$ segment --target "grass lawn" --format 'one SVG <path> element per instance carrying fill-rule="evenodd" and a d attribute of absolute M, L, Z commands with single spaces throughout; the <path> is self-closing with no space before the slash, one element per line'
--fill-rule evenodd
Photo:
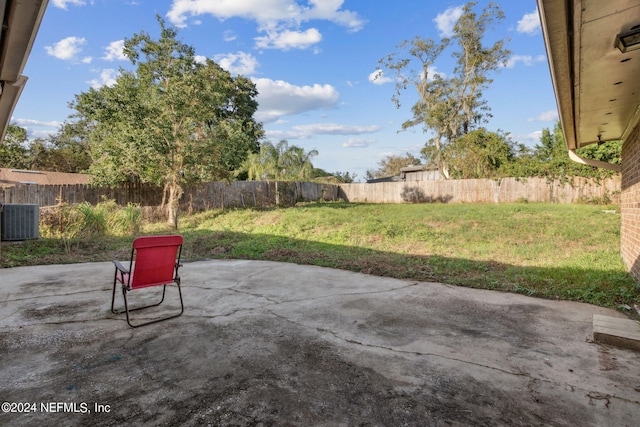
<path fill-rule="evenodd" d="M 281 261 L 324 266 L 383 276 L 521 293 L 546 298 L 574 300 L 623 309 L 640 303 L 639 287 L 627 272 L 620 257 L 620 215 L 609 212 L 617 207 L 525 203 L 492 205 L 442 204 L 412 204 L 392 205 L 333 203 L 313 203 L 290 208 L 262 210 L 250 209 L 209 211 L 182 217 L 179 233 L 186 237 L 182 256 L 187 260 L 210 259 L 248 259 Z M 109 236 L 82 240 L 42 239 L 17 244 L 3 241 L 1 267 L 126 259 L 129 255 L 132 237 Z M 145 233 L 156 234 L 173 232 L 161 224 L 146 224 Z"/>

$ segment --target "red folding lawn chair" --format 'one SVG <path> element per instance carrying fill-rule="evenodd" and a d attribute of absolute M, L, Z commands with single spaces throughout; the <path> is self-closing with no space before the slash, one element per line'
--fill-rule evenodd
<path fill-rule="evenodd" d="M 119 260 L 114 260 L 115 268 L 111 309 L 114 314 L 120 314 L 124 311 L 126 315 L 127 323 L 132 327 L 142 326 L 178 317 L 183 313 L 184 308 L 180 285 L 180 278 L 178 272 L 183 241 L 183 237 L 178 235 L 170 235 L 166 236 L 145 236 L 136 238 L 133 242 L 130 263 L 127 269 Z M 177 314 L 135 325 L 131 323 L 129 312 L 143 309 L 160 305 L 164 301 L 166 286 L 171 284 L 176 284 L 180 298 L 181 311 Z M 154 286 L 163 286 L 161 302 L 129 309 L 127 295 L 131 291 Z M 124 300 L 124 310 L 117 311 L 114 309 L 116 288 L 117 282 L 121 283 Z"/>

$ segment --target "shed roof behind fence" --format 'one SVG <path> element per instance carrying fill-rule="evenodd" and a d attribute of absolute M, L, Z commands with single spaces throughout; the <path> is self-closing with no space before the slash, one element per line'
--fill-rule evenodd
<path fill-rule="evenodd" d="M 89 183 L 91 176 L 86 174 L 42 171 L 22 170 L 6 168 L 0 168 L 0 186 L 5 187 L 17 184 L 59 185 L 66 185 L 85 184 Z"/>

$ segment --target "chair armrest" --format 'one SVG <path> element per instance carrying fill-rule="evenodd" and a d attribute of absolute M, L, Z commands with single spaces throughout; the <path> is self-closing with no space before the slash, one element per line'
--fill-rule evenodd
<path fill-rule="evenodd" d="M 122 272 L 125 273 L 130 273 L 128 269 L 122 265 L 120 261 L 116 260 L 114 260 L 113 263 L 114 263 L 116 268 Z"/>

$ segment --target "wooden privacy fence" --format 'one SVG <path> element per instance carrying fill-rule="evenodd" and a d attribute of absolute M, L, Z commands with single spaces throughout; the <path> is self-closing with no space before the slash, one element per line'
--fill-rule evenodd
<path fill-rule="evenodd" d="M 544 178 L 505 178 L 498 180 L 481 179 L 473 180 L 426 181 L 343 184 L 338 185 L 309 182 L 256 181 L 214 182 L 186 187 L 181 202 L 181 210 L 198 211 L 217 208 L 267 206 L 291 206 L 298 202 L 316 201 L 320 200 L 333 201 L 341 199 L 350 202 L 381 203 L 417 203 L 440 202 L 463 203 L 503 203 L 524 201 L 535 202 L 570 203 L 585 201 L 607 201 L 620 203 L 620 177 L 598 180 L 577 177 L 564 180 L 548 180 Z M 114 200 L 119 204 L 135 203 L 144 206 L 161 206 L 163 199 L 163 189 L 158 187 L 136 184 L 125 185 L 114 188 L 83 185 L 34 185 L 21 184 L 0 189 L 0 203 L 37 204 L 41 207 L 53 206 L 61 202 L 72 204 L 87 202 L 95 204 L 103 200 Z"/>
<path fill-rule="evenodd" d="M 306 202 L 322 200 L 329 201 L 337 201 L 339 189 L 337 185 L 310 182 L 294 181 L 236 181 L 231 183 L 221 182 L 215 182 L 187 187 L 182 198 L 181 208 L 191 211 L 196 211 L 226 207 L 283 206 L 291 206 L 299 202 Z"/>
<path fill-rule="evenodd" d="M 339 189 L 336 185 L 308 182 L 244 181 L 234 182 L 215 182 L 185 187 L 181 202 L 181 209 L 192 211 L 231 207 L 274 206 L 290 206 L 302 201 L 316 201 L 320 200 L 333 201 L 338 200 Z M 85 185 L 37 185 L 19 184 L 13 187 L 0 188 L 0 203 L 37 204 L 41 207 L 54 206 L 60 203 L 74 204 L 88 202 L 94 205 L 104 200 L 113 200 L 120 205 L 134 203 L 143 206 L 160 206 L 163 201 L 163 191 L 161 187 L 139 184 L 122 185 L 114 188 Z"/>
<path fill-rule="evenodd" d="M 596 200 L 601 201 L 609 200 L 613 203 L 620 203 L 620 177 L 598 180 L 579 177 L 575 177 L 564 180 L 548 180 L 544 178 L 504 178 L 497 180 L 483 179 L 395 182 L 388 182 L 372 184 L 340 184 L 340 198 L 350 202 L 389 203 L 416 203 L 439 202 L 464 203 L 504 203 L 525 201 L 534 202 L 567 203 Z"/>

